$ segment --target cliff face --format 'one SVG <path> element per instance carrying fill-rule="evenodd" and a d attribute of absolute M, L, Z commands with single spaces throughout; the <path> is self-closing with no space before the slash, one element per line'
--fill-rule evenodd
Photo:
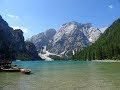
<path fill-rule="evenodd" d="M 31 41 L 32 42 L 34 43 L 38 51 L 40 52 L 43 46 L 46 46 L 53 37 L 55 35 L 56 31 L 55 29 L 50 29 L 45 32 L 40 33 L 36 35 L 32 36 Z"/>
<path fill-rule="evenodd" d="M 18 29 L 17 29 L 13 31 L 13 34 L 15 46 L 17 51 L 20 52 L 25 52 L 26 50 L 25 45 L 24 38 L 22 30 Z"/>
<path fill-rule="evenodd" d="M 29 41 L 26 41 L 25 44 L 26 51 L 29 56 L 30 56 L 32 60 L 41 59 L 38 55 L 38 53 L 34 44 Z"/>
<path fill-rule="evenodd" d="M 34 44 L 31 43 L 31 44 L 27 44 L 25 43 L 23 34 L 22 30 L 19 29 L 13 30 L 13 28 L 9 27 L 9 26 L 6 21 L 3 20 L 1 16 L 0 17 L 0 56 L 3 56 L 4 55 L 6 59 L 10 59 L 8 60 L 13 59 L 27 60 L 36 59 L 41 59 L 38 55 L 35 47 Z M 28 46 L 29 45 L 29 47 L 33 47 L 32 48 L 28 48 Z"/>
<path fill-rule="evenodd" d="M 33 43 L 26 41 L 25 43 L 23 34 L 22 30 L 18 29 L 15 30 L 13 32 L 14 41 L 15 45 L 15 49 L 17 53 L 16 54 L 16 59 L 29 60 L 41 59 L 38 55 L 35 45 Z"/>
<path fill-rule="evenodd" d="M 7 22 L 3 20 L 1 16 L 0 17 L 0 55 L 1 57 L 0 58 L 3 58 L 5 55 L 6 59 L 9 59 L 14 58 L 12 59 L 16 58 L 14 56 L 15 51 L 14 50 L 14 41 L 13 43 L 14 40 L 12 32 L 14 30 L 8 26 Z"/>

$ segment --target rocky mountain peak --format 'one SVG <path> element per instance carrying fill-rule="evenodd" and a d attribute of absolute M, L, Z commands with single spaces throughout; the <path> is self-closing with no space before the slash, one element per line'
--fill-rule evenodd
<path fill-rule="evenodd" d="M 43 47 L 47 45 L 48 43 L 53 37 L 56 33 L 56 30 L 54 29 L 50 29 L 46 30 L 46 31 L 33 36 L 32 36 L 31 40 L 35 45 L 38 51 L 40 52 L 42 48 Z"/>
<path fill-rule="evenodd" d="M 55 35 L 53 40 L 54 42 L 55 43 L 61 39 L 64 35 L 71 35 L 75 32 L 74 31 L 79 29 L 79 27 L 80 23 L 73 21 L 66 23 L 62 25 L 62 26 L 57 32 Z"/>
<path fill-rule="evenodd" d="M 89 28 L 93 27 L 92 26 L 92 24 L 90 23 L 89 23 L 82 24 L 82 27 Z"/>
<path fill-rule="evenodd" d="M 2 16 L 0 14 L 0 19 L 2 19 Z"/>
<path fill-rule="evenodd" d="M 23 31 L 20 29 L 15 29 L 13 33 L 15 34 L 13 34 L 14 36 L 15 41 L 16 39 L 16 42 L 24 42 L 24 40 Z"/>
<path fill-rule="evenodd" d="M 54 29 L 48 29 L 44 34 L 49 37 L 52 37 L 56 32 L 56 30 Z"/>
<path fill-rule="evenodd" d="M 66 23 L 62 25 L 63 27 L 66 26 L 74 25 L 78 25 L 81 24 L 75 21 L 71 21 L 71 22 Z"/>
<path fill-rule="evenodd" d="M 91 23 L 87 23 L 83 24 L 75 21 L 71 21 L 71 22 L 66 23 L 62 25 L 58 31 L 57 29 L 57 32 L 54 29 L 50 29 L 45 32 L 39 34 L 32 37 L 32 39 L 31 39 L 36 46 L 38 51 L 39 50 L 40 51 L 42 47 L 46 46 L 46 50 L 50 52 L 50 53 L 59 54 L 63 54 L 68 53 L 74 51 L 79 51 L 95 42 L 99 37 L 101 34 L 100 30 L 91 26 L 93 25 Z M 55 31 L 53 34 L 51 32 Z"/>
<path fill-rule="evenodd" d="M 89 45 L 90 45 L 90 44 L 89 40 L 85 34 L 84 35 L 83 29 L 84 27 L 84 31 L 85 29 L 87 33 L 89 31 L 88 28 L 92 26 L 91 25 L 90 23 L 84 24 L 79 23 L 74 21 L 73 21 L 71 22 L 70 22 L 63 24 L 61 28 L 59 29 L 55 35 L 54 34 L 53 40 L 50 45 L 52 45 L 48 47 L 52 47 L 48 49 L 48 51 L 56 54 L 59 54 L 64 52 L 64 53 L 74 50 L 80 50 Z"/>
<path fill-rule="evenodd" d="M 99 29 L 92 27 L 89 29 L 89 33 L 87 37 L 88 37 L 90 42 L 94 43 L 102 34 L 102 33 Z"/>

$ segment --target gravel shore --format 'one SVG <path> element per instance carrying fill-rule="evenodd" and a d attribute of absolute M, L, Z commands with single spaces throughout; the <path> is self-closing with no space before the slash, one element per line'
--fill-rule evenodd
<path fill-rule="evenodd" d="M 120 62 L 120 60 L 91 60 L 94 62 Z"/>

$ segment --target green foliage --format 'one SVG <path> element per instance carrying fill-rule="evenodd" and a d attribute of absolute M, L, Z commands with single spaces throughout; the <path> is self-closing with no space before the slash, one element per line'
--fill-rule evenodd
<path fill-rule="evenodd" d="M 19 60 L 23 60 L 21 61 L 27 60 L 31 60 L 33 58 L 27 54 L 22 53 L 18 55 L 15 57 Z"/>
<path fill-rule="evenodd" d="M 55 60 L 70 60 L 71 58 L 64 55 L 60 56 L 54 55 L 49 55 L 49 57 Z M 71 54 L 71 56 L 72 56 L 72 55 Z"/>
<path fill-rule="evenodd" d="M 78 52 L 75 54 L 73 59 L 84 60 L 96 60 L 109 59 L 113 59 L 117 60 L 118 58 L 120 61 L 120 19 L 119 19 L 115 21 L 103 34 L 96 42 L 87 48 L 86 48 L 80 52 Z"/>
<path fill-rule="evenodd" d="M 55 60 L 66 60 L 62 57 L 54 55 L 50 55 L 49 57 Z"/>

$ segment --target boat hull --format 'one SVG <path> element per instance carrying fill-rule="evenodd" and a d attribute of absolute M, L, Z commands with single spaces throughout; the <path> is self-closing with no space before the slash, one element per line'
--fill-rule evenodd
<path fill-rule="evenodd" d="M 7 72 L 20 72 L 20 69 L 3 69 L 0 71 Z"/>

